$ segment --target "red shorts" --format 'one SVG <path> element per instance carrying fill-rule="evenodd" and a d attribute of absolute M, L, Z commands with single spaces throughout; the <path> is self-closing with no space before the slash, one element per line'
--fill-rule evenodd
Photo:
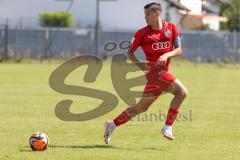
<path fill-rule="evenodd" d="M 154 96 L 160 96 L 163 92 L 167 91 L 168 88 L 172 82 L 176 79 L 174 75 L 169 72 L 165 71 L 153 70 L 146 74 L 147 82 L 144 89 L 145 94 L 146 92 L 149 93 L 149 92 L 154 94 Z"/>

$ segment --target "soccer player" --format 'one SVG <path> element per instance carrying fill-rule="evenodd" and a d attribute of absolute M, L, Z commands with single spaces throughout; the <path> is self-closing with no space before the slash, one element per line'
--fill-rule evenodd
<path fill-rule="evenodd" d="M 163 21 L 160 16 L 162 11 L 160 2 L 159 4 L 154 2 L 146 5 L 145 4 L 144 11 L 147 26 L 143 28 L 136 32 L 133 38 L 132 44 L 128 52 L 128 56 L 130 60 L 146 73 L 147 83 L 145 87 L 141 98 L 137 103 L 130 106 L 118 116 L 113 120 L 109 120 L 105 122 L 105 131 L 104 135 L 105 143 L 109 144 L 111 135 L 115 129 L 117 127 L 129 121 L 133 117 L 143 112 L 147 111 L 151 104 L 164 92 L 168 92 L 174 95 L 169 108 L 166 119 L 165 124 L 162 129 L 161 132 L 164 137 L 169 140 L 173 140 L 172 127 L 174 121 L 178 115 L 180 106 L 184 100 L 188 93 L 186 87 L 172 74 L 168 71 L 170 60 L 173 57 L 180 56 L 182 53 L 181 40 L 177 28 L 175 24 Z M 141 47 L 144 52 L 146 57 L 147 63 L 142 63 L 135 57 L 134 53 L 139 46 Z"/>

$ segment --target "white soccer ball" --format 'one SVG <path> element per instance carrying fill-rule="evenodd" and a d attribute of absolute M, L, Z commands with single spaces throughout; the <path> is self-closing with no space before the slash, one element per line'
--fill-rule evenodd
<path fill-rule="evenodd" d="M 45 134 L 41 132 L 35 132 L 37 133 L 33 133 L 29 139 L 29 143 L 31 148 L 32 148 L 33 151 L 44 151 L 46 148 L 47 150 L 47 148 L 49 141 L 48 136 Z"/>

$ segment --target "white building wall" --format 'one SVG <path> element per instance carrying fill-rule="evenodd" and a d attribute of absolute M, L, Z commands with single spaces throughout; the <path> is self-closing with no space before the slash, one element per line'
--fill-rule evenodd
<path fill-rule="evenodd" d="M 181 4 L 182 4 L 191 10 L 192 13 L 197 14 L 201 14 L 202 12 L 202 0 L 180 0 Z"/>

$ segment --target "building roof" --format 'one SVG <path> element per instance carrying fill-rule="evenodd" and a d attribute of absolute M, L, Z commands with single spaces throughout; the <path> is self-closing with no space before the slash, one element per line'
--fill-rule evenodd
<path fill-rule="evenodd" d="M 167 0 L 169 4 L 170 2 L 171 6 L 173 6 L 179 9 L 187 11 L 192 11 L 190 9 L 183 5 L 179 2 L 175 0 Z"/>
<path fill-rule="evenodd" d="M 202 9 L 208 13 L 218 14 L 218 10 L 217 9 L 210 6 L 204 5 L 202 5 Z"/>
<path fill-rule="evenodd" d="M 226 22 L 229 20 L 225 17 L 219 16 L 210 15 L 202 14 L 186 13 L 181 13 L 182 15 L 198 18 L 200 19 L 213 20 L 221 22 Z"/>
<path fill-rule="evenodd" d="M 231 4 L 232 0 L 216 0 L 219 2 L 225 4 Z"/>

